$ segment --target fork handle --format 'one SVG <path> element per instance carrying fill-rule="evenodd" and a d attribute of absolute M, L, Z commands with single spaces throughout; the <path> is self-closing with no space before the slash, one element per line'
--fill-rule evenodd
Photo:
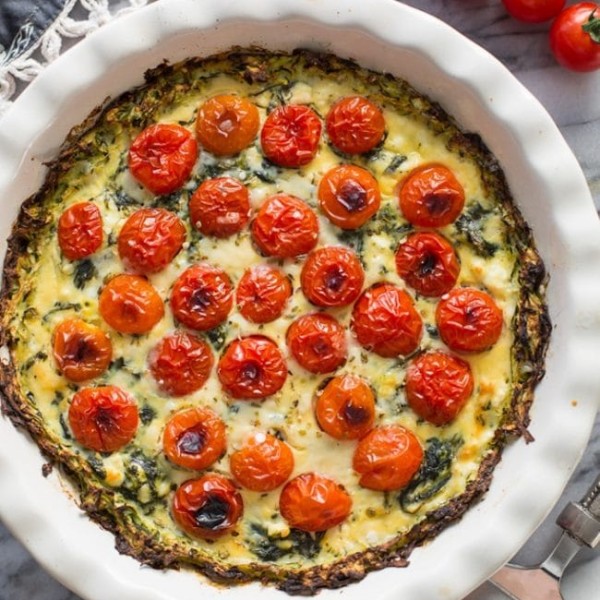
<path fill-rule="evenodd" d="M 599 475 L 582 500 L 578 503 L 570 502 L 563 510 L 560 514 L 557 520 L 557 524 L 567 531 L 576 540 L 582 545 L 585 545 L 591 548 L 596 548 L 600 543 L 600 475 Z"/>

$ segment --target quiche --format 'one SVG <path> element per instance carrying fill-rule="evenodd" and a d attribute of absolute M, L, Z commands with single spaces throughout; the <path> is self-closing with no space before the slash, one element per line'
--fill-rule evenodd
<path fill-rule="evenodd" d="M 302 50 L 289 53 L 239 47 L 218 55 L 158 66 L 147 73 L 145 84 L 105 103 L 70 133 L 49 169 L 42 190 L 24 203 L 12 233 L 3 271 L 2 342 L 9 354 L 2 364 L 3 411 L 33 437 L 49 461 L 46 473 L 55 465 L 74 484 L 82 510 L 116 536 L 116 549 L 154 567 L 195 569 L 217 583 L 264 582 L 296 595 L 360 581 L 370 570 L 407 565 L 409 554 L 455 520 L 486 490 L 505 444 L 525 434 L 535 386 L 542 377 L 550 326 L 544 298 L 547 276 L 530 231 L 512 199 L 500 166 L 477 135 L 464 132 L 443 109 L 398 78 L 364 69 L 348 59 Z"/>

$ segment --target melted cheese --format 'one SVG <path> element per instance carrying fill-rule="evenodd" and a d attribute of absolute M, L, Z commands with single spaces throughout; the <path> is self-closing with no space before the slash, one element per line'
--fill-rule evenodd
<path fill-rule="evenodd" d="M 173 523 L 168 510 L 172 486 L 196 474 L 168 464 L 161 451 L 163 425 L 172 413 L 187 406 L 211 406 L 227 423 L 228 453 L 237 449 L 251 430 L 280 431 L 294 452 L 296 474 L 316 470 L 341 482 L 352 496 L 353 508 L 349 520 L 325 533 L 320 554 L 302 564 L 325 563 L 387 541 L 409 530 L 429 512 L 462 492 L 486 453 L 511 391 L 511 323 L 520 290 L 515 279 L 515 256 L 503 241 L 509 233 L 482 182 L 475 162 L 448 150 L 442 139 L 421 122 L 398 113 L 382 96 L 377 98 L 383 105 L 388 134 L 382 149 L 367 165 L 377 178 L 382 194 L 381 212 L 397 224 L 396 230 L 372 224 L 372 233 L 363 239 L 362 257 L 366 274 L 365 286 L 384 280 L 406 287 L 395 271 L 394 253 L 402 234 L 396 232 L 407 225 L 399 212 L 396 190 L 402 175 L 417 165 L 433 161 L 449 165 L 467 192 L 466 210 L 478 203 L 490 212 L 482 232 L 487 241 L 500 245 L 493 257 L 480 257 L 468 243 L 455 245 L 462 265 L 458 285 L 472 285 L 489 289 L 503 311 L 505 326 L 499 342 L 488 352 L 466 357 L 472 368 L 477 389 L 457 419 L 443 429 L 421 421 L 407 406 L 404 394 L 405 361 L 381 358 L 360 348 L 348 329 L 349 357 L 342 370 L 359 374 L 372 382 L 377 398 L 377 423 L 401 423 L 415 432 L 425 445 L 430 438 L 450 439 L 457 435 L 464 440 L 452 465 L 452 476 L 443 489 L 411 514 L 401 509 L 395 495 L 362 489 L 351 465 L 356 442 L 335 440 L 319 430 L 313 415 L 313 396 L 324 377 L 307 373 L 289 356 L 284 337 L 289 324 L 298 315 L 316 310 L 305 300 L 298 283 L 303 259 L 276 261 L 259 256 L 251 244 L 248 229 L 224 241 L 202 236 L 190 229 L 186 199 L 211 167 L 218 165 L 222 174 L 237 177 L 249 186 L 254 211 L 273 192 L 286 192 L 299 197 L 316 208 L 316 187 L 324 172 L 343 161 L 323 140 L 316 158 L 302 170 L 272 169 L 274 183 L 265 183 L 254 174 L 265 169 L 258 141 L 236 158 L 220 162 L 204 150 L 175 207 L 188 228 L 186 245 L 169 267 L 149 279 L 166 301 L 175 278 L 188 266 L 202 260 L 225 269 L 235 285 L 246 268 L 265 262 L 279 265 L 294 281 L 294 293 L 282 318 L 261 327 L 246 321 L 234 308 L 224 328 L 226 341 L 259 332 L 276 341 L 288 361 L 290 374 L 282 391 L 258 403 L 231 400 L 222 392 L 214 371 L 203 389 L 180 399 L 169 398 L 161 393 L 147 370 L 147 353 L 163 336 L 176 329 L 170 310 L 150 334 L 134 337 L 111 331 L 98 316 L 98 291 L 104 279 L 123 270 L 114 241 L 127 216 L 140 206 L 151 204 L 155 199 L 134 180 L 123 165 L 129 139 L 127 131 L 119 131 L 105 160 L 80 161 L 66 176 L 54 218 L 70 204 L 91 199 L 101 208 L 106 243 L 91 259 L 98 273 L 79 290 L 73 282 L 74 265 L 62 257 L 53 234 L 42 241 L 38 259 L 14 321 L 19 324 L 16 360 L 22 366 L 33 360 L 32 366 L 19 369 L 20 386 L 29 393 L 48 430 L 58 443 L 100 466 L 106 487 L 123 492 L 123 502 L 140 504 L 140 520 L 149 531 L 159 531 L 166 541 L 184 540 L 192 547 L 230 565 L 258 561 L 251 549 L 252 524 L 262 525 L 271 536 L 285 537 L 290 531 L 278 512 L 279 489 L 262 495 L 242 489 L 245 509 L 238 536 L 226 536 L 212 543 L 189 539 Z M 100 456 L 81 448 L 71 437 L 65 424 L 69 401 L 76 387 L 61 377 L 51 356 L 51 332 L 61 320 L 75 315 L 103 327 L 112 339 L 114 359 L 121 359 L 122 369 L 115 366 L 90 385 L 111 383 L 129 390 L 149 415 L 129 447 L 110 456 Z M 268 87 L 262 92 L 224 75 L 208 79 L 203 87 L 156 115 L 157 121 L 187 123 L 191 130 L 198 105 L 205 99 L 222 92 L 253 95 L 263 121 L 274 94 Z M 324 116 L 335 99 L 365 90 L 350 80 L 342 84 L 312 74 L 290 87 L 288 101 L 311 105 Z M 319 213 L 320 245 L 339 244 L 341 232 Z M 136 451 L 155 461 L 160 474 L 150 482 L 142 470 L 135 467 Z M 435 299 L 416 298 L 417 309 L 426 324 L 434 325 Z M 429 327 L 424 333 L 420 349 L 444 347 Z M 329 310 L 348 328 L 352 307 Z M 228 454 L 209 469 L 229 475 Z M 279 561 L 297 566 L 299 555 L 289 553 Z M 399 155 L 407 157 L 394 172 L 389 164 Z M 450 239 L 457 237 L 454 225 L 441 230 Z M 117 192 L 128 198 L 129 205 L 119 205 Z"/>

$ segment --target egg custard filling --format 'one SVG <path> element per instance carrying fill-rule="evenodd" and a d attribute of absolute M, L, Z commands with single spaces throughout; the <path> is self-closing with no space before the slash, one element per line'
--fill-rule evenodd
<path fill-rule="evenodd" d="M 291 593 L 311 593 L 361 580 L 369 570 L 408 564 L 409 553 L 455 520 L 486 490 L 505 443 L 526 432 L 534 388 L 541 377 L 550 328 L 544 297 L 547 277 L 530 231 L 513 202 L 500 167 L 477 135 L 464 133 L 444 110 L 398 78 L 363 69 L 351 61 L 307 51 L 275 53 L 253 48 L 158 67 L 146 74 L 146 83 L 106 103 L 71 132 L 49 169 L 43 189 L 24 203 L 9 242 L 2 292 L 2 341 L 10 357 L 2 363 L 3 408 L 76 487 L 83 511 L 117 536 L 117 549 L 157 568 L 192 568 L 219 582 L 263 581 Z"/>

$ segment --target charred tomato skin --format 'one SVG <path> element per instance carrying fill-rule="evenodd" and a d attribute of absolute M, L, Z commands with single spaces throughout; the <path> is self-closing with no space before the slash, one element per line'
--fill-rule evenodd
<path fill-rule="evenodd" d="M 90 388 L 83 388 L 77 391 L 71 400 L 68 413 L 68 420 L 75 439 L 83 446 L 96 452 L 111 453 L 120 449 L 127 445 L 135 436 L 139 424 L 138 407 L 133 397 L 119 387 L 110 385 Z"/>
<path fill-rule="evenodd" d="M 173 213 L 163 208 L 143 208 L 134 212 L 127 220 L 120 231 L 117 244 L 120 257 L 126 267 L 138 273 L 147 274 L 159 272 L 169 265 L 181 249 L 186 238 L 186 230 L 181 220 Z"/>
<path fill-rule="evenodd" d="M 204 407 L 192 407 L 175 413 L 171 416 L 166 425 L 163 435 L 163 450 L 170 462 L 181 467 L 194 470 L 203 470 L 210 466 L 220 458 L 226 452 L 226 427 L 222 419 L 211 409 Z"/>
<path fill-rule="evenodd" d="M 375 398 L 370 386 L 365 380 L 351 372 L 333 377 L 321 391 L 317 393 L 315 405 L 315 415 L 320 428 L 335 439 L 358 439 L 362 437 L 372 429 L 375 421 Z"/>
<path fill-rule="evenodd" d="M 73 382 L 81 382 L 100 376 L 108 367 L 112 358 L 112 345 L 109 337 L 101 328 L 77 318 L 65 320 L 58 324 L 53 332 L 52 341 L 53 353 L 57 366 L 64 377 Z"/>
<path fill-rule="evenodd" d="M 322 129 L 321 121 L 317 114 L 308 106 L 293 104 L 289 104 L 275 108 L 267 117 L 261 131 L 261 145 L 263 153 L 270 161 L 279 166 L 290 168 L 298 168 L 311 162 L 317 153 Z"/>
<path fill-rule="evenodd" d="M 350 514 L 352 507 L 351 497 L 342 485 L 330 478 L 315 472 L 307 472 L 299 475 L 288 482 L 283 489 L 279 501 L 280 513 L 290 526 L 304 531 L 313 532 L 325 531 L 342 523 Z"/>
<path fill-rule="evenodd" d="M 178 321 L 191 329 L 202 331 L 210 330 L 225 321 L 233 306 L 233 288 L 230 278 L 223 270 L 206 263 L 199 263 L 191 266 L 181 273 L 175 282 L 171 292 L 170 303 L 173 314 Z"/>
<path fill-rule="evenodd" d="M 287 367 L 283 355 L 275 342 L 264 336 L 254 335 L 234 340 L 226 348 L 218 363 L 217 371 L 218 377 L 223 388 L 233 398 L 244 400 L 257 400 L 265 398 L 274 394 L 282 388 L 287 377 Z"/>
<path fill-rule="evenodd" d="M 180 125 L 160 123 L 149 126 L 141 131 L 134 140 L 129 148 L 128 161 L 129 169 L 133 177 L 142 185 L 155 194 L 159 195 L 172 193 L 183 186 L 190 176 L 199 153 L 197 143 L 191 132 Z"/>
<path fill-rule="evenodd" d="M 398 275 L 419 294 L 426 297 L 439 297 L 451 290 L 456 283 L 460 270 L 460 265 L 455 251 L 452 245 L 446 238 L 435 232 L 420 232 L 411 233 L 399 246 L 395 255 L 395 262 Z"/>
<path fill-rule="evenodd" d="M 256 106 L 247 99 L 239 96 L 224 94 L 207 99 L 199 108 L 195 126 L 197 137 L 203 147 L 209 152 L 217 156 L 229 156 L 238 154 L 252 143 L 258 133 L 259 125 L 259 115 Z"/>
<path fill-rule="evenodd" d="M 236 292 L 237 308 L 244 318 L 254 323 L 261 324 L 274 321 L 282 315 L 292 294 L 292 285 L 289 278 L 280 270 L 265 264 L 259 264 L 245 271 L 238 284 Z"/>
<path fill-rule="evenodd" d="M 389 358 L 397 356 L 410 354 L 418 348 L 421 339 L 423 327 L 422 320 L 414 305 L 412 298 L 403 290 L 390 283 L 380 283 L 373 286 L 363 292 L 353 307 L 351 325 L 358 342 L 367 349 L 381 356 Z"/>
<path fill-rule="evenodd" d="M 400 425 L 393 424 L 374 428 L 358 442 L 353 458 L 353 467 L 360 477 L 359 482 L 362 487 L 379 491 L 390 491 L 405 487 L 419 470 L 424 454 L 420 441 L 411 431 Z"/>
<path fill-rule="evenodd" d="M 326 246 L 312 251 L 308 256 L 303 266 L 300 277 L 303 293 L 312 304 L 322 307 L 341 307 L 353 303 L 361 292 L 365 280 L 364 270 L 358 257 L 352 250 L 341 246 Z"/>
<path fill-rule="evenodd" d="M 436 322 L 441 339 L 452 350 L 458 352 L 473 353 L 486 351 L 498 341 L 503 329 L 503 313 L 491 296 L 485 291 L 470 287 L 455 288 L 440 299 L 435 314 Z"/>
<path fill-rule="evenodd" d="M 363 154 L 372 150 L 382 141 L 385 131 L 385 121 L 382 110 L 374 103 L 363 96 L 348 96 L 337 101 L 331 108 L 326 118 L 326 131 L 331 143 L 340 151 L 347 154 Z"/>
<path fill-rule="evenodd" d="M 164 317 L 164 307 L 163 302 L 155 288 L 142 276 L 127 274 L 121 274 L 110 279 L 100 292 L 99 301 L 99 312 L 107 324 L 120 333 L 137 335 L 147 333 Z"/>
<path fill-rule="evenodd" d="M 347 356 L 347 343 L 345 329 L 333 316 L 323 313 L 310 313 L 300 317 L 293 322 L 288 329 L 286 337 L 288 347 L 292 355 L 300 366 L 312 373 L 327 373 L 332 372 L 345 363 Z"/>
<path fill-rule="evenodd" d="M 412 224 L 418 227 L 431 227 L 436 228 L 449 225 L 455 221 L 461 213 L 465 203 L 465 190 L 454 174 L 448 167 L 435 163 L 420 166 L 410 171 L 400 184 L 399 198 L 400 208 L 405 218 Z"/>
<path fill-rule="evenodd" d="M 189 333 L 181 331 L 176 331 L 162 338 L 149 353 L 148 360 L 149 369 L 159 388 L 164 393 L 173 396 L 181 396 L 189 394 L 203 387 L 208 379 L 214 363 L 213 354 L 208 344 L 201 339 Z"/>
<path fill-rule="evenodd" d="M 271 491 L 279 487 L 289 479 L 294 467 L 294 459 L 292 451 L 288 445 L 271 434 L 260 432 L 254 432 L 245 441 L 241 448 L 233 452 L 230 457 L 230 470 L 235 480 L 245 488 L 259 492 Z"/>
<path fill-rule="evenodd" d="M 65 258 L 72 261 L 84 258 L 93 254 L 101 247 L 103 239 L 103 222 L 101 213 L 98 207 L 92 202 L 81 202 L 70 206 L 60 216 L 57 226 L 57 237 L 59 246 Z"/>
<path fill-rule="evenodd" d="M 243 514 L 244 507 L 243 498 L 231 480 L 219 474 L 213 473 L 208 473 L 199 478 L 187 480 L 178 487 L 174 495 L 172 505 L 172 515 L 175 521 L 181 529 L 191 536 L 209 540 L 217 539 L 229 533 L 233 530 Z"/>
<path fill-rule="evenodd" d="M 407 368 L 405 391 L 408 404 L 419 416 L 429 422 L 439 426 L 449 423 L 455 419 L 473 392 L 474 386 L 474 381 L 470 365 L 464 360 L 439 351 L 432 351 L 420 355 L 411 361 Z"/>

